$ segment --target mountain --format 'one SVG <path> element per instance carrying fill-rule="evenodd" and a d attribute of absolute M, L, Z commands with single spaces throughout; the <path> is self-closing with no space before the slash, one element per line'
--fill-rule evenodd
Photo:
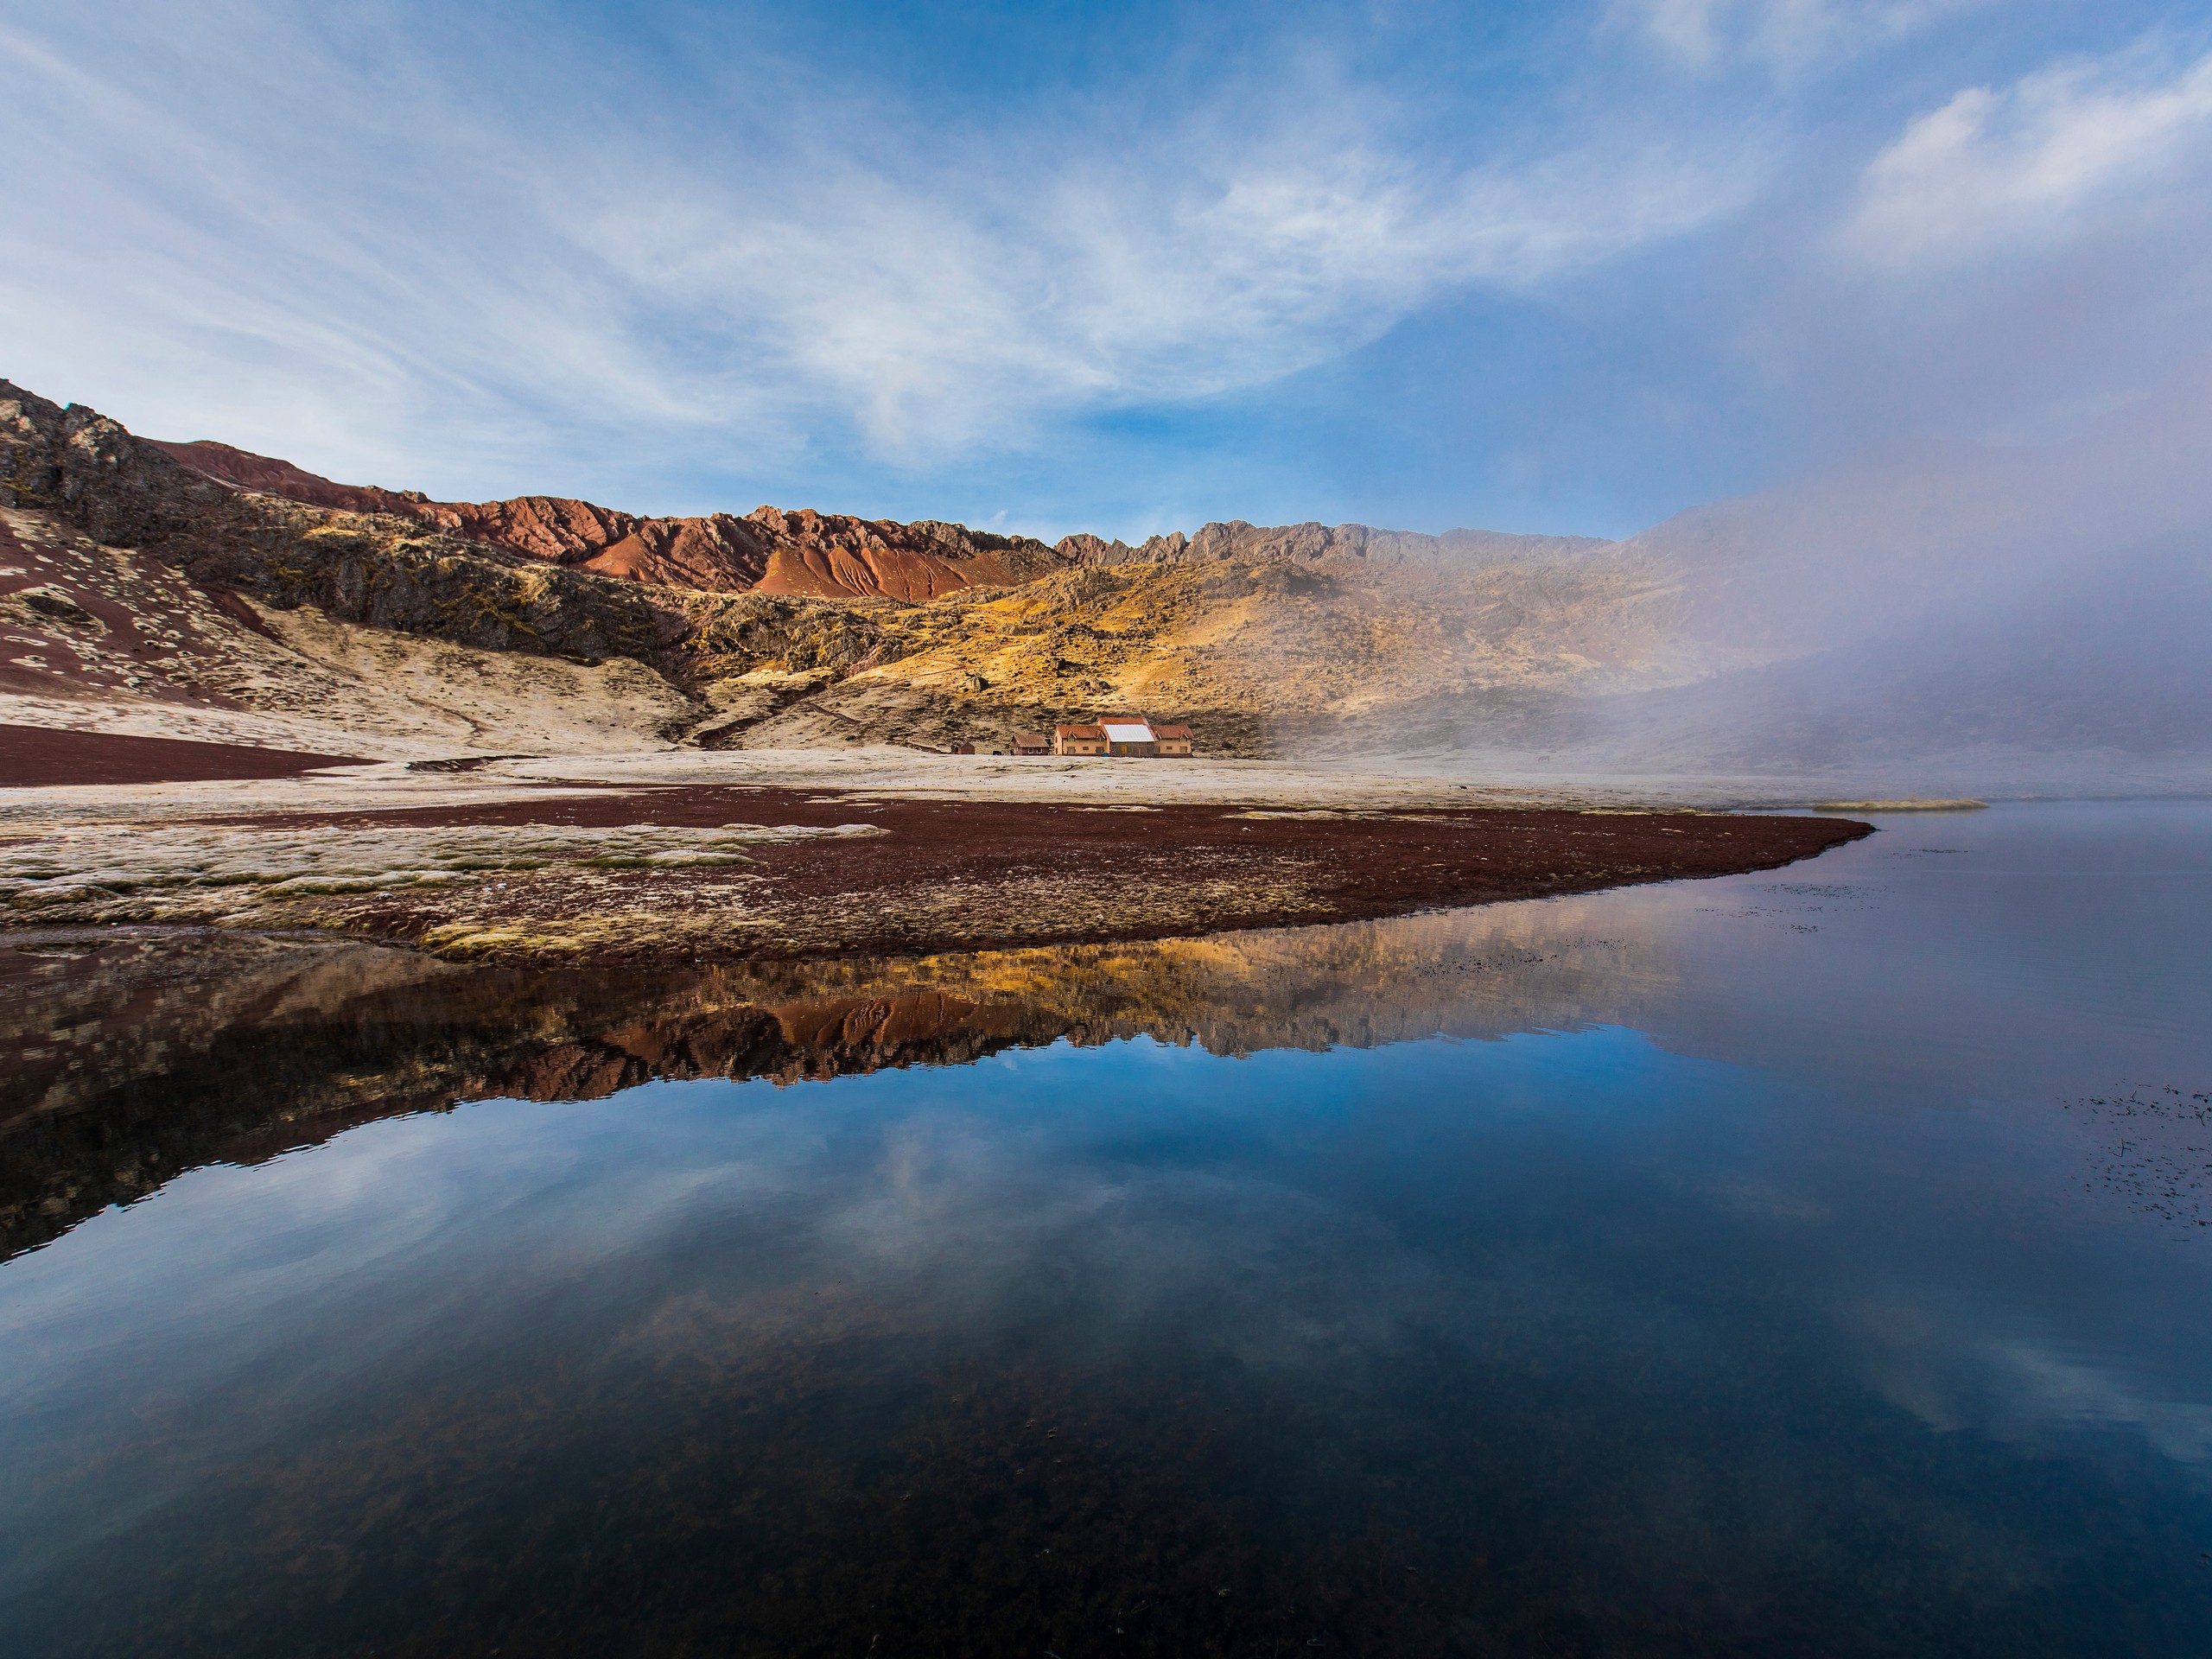
<path fill-rule="evenodd" d="M 1327 560 L 1433 566 L 1529 562 L 1572 556 L 1606 547 L 1602 540 L 1578 537 L 1518 535 L 1480 530 L 1452 530 L 1440 535 L 1379 529 L 1355 523 L 1326 527 L 1316 521 L 1273 528 L 1235 521 L 1207 524 L 1192 537 L 1179 531 L 1153 537 L 1136 547 L 1084 533 L 1063 538 L 1054 551 L 1077 563 L 1099 565 L 1136 563 L 1177 564 L 1283 559 L 1312 563 Z"/>
<path fill-rule="evenodd" d="M 1693 509 L 1628 540 L 1233 522 L 1129 544 L 1082 534 L 1047 545 L 931 522 L 907 524 L 766 506 L 742 517 L 645 518 L 566 498 L 441 504 L 417 493 L 340 484 L 223 444 L 143 441 L 98 413 L 0 385 L 0 690 L 17 719 L 367 753 L 979 743 L 1118 708 L 1189 722 L 1211 753 L 1335 753 L 1497 773 L 1911 779 L 1931 792 L 2072 785 L 2171 788 L 2212 781 L 2212 659 L 2192 644 L 2212 630 L 2212 489 L 2193 461 L 2212 423 L 2212 373 L 2199 372 L 2054 446 L 1909 448 L 1758 495 Z"/>
<path fill-rule="evenodd" d="M 456 744 L 480 750 L 594 746 L 1003 743 L 1014 732 L 1128 706 L 1192 724 L 1210 753 L 1266 753 L 1278 725 L 1306 735 L 1439 694 L 1485 702 L 1674 683 L 1667 585 L 1602 542 L 1460 532 L 1440 537 L 1343 527 L 1215 525 L 1132 548 L 1072 537 L 1058 547 L 928 523 L 907 525 L 777 509 L 696 519 L 640 518 L 571 499 L 441 504 L 413 493 L 341 484 L 225 445 L 143 441 L 109 418 L 0 383 L 6 516 L 17 570 L 0 578 L 3 689 L 46 702 L 36 721 L 129 718 L 157 734 L 201 728 L 252 741 L 279 720 L 296 747 Z"/>
<path fill-rule="evenodd" d="M 0 436 L 11 450 L 11 537 L 49 545 L 10 581 L 43 593 L 0 600 L 0 620 L 16 623 L 8 688 L 54 699 L 138 699 L 173 709 L 158 730 L 177 732 L 184 707 L 222 711 L 236 734 L 251 734 L 250 716 L 322 715 L 348 734 L 523 748 L 558 741 L 779 746 L 863 741 L 1002 743 L 1012 733 L 1121 707 L 1189 722 L 1210 752 L 1266 752 L 1279 722 L 1318 742 L 1325 728 L 1441 695 L 1491 702 L 1672 683 L 1666 586 L 1586 537 L 1515 537 L 1466 530 L 1440 537 L 1351 526 L 1219 524 L 1136 547 L 1072 537 L 1056 548 L 944 524 L 891 524 L 797 510 L 659 521 L 555 497 L 467 505 L 335 481 L 231 446 L 143 441 L 103 416 L 0 385 Z M 99 542 L 144 556 L 115 563 Z M 298 740 L 329 747 L 329 729 Z"/>

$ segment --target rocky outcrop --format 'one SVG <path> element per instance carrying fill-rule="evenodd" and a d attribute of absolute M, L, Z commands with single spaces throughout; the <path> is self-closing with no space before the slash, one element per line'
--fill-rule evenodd
<path fill-rule="evenodd" d="M 83 406 L 61 407 L 0 379 L 0 505 L 54 510 L 95 540 L 111 545 L 137 547 L 189 537 L 213 544 L 229 531 L 246 530 L 253 515 L 241 509 L 233 488 L 180 466 L 159 447 L 135 438 L 122 426 Z"/>
<path fill-rule="evenodd" d="M 1135 556 L 1135 550 L 1118 539 L 1109 542 L 1094 534 L 1082 532 L 1065 537 L 1055 545 L 1054 551 L 1068 563 L 1089 566 L 1113 565 L 1128 562 Z"/>
<path fill-rule="evenodd" d="M 692 607 L 690 641 L 701 680 L 740 675 L 764 669 L 803 675 L 826 670 L 842 675 L 893 660 L 904 652 L 904 644 L 886 628 L 884 618 L 836 604 L 814 603 L 796 596 L 750 593 L 743 594 L 702 596 Z"/>
<path fill-rule="evenodd" d="M 745 521 L 727 513 L 693 518 L 643 518 L 573 499 L 536 496 L 484 503 L 424 503 L 414 515 L 452 534 L 559 565 L 578 567 L 607 577 L 653 586 L 677 586 L 716 590 L 750 588 L 766 569 L 766 550 Z"/>
<path fill-rule="evenodd" d="M 1024 582 L 1072 563 L 1034 538 L 998 536 L 952 524 L 925 520 L 903 525 L 804 510 L 791 512 L 765 506 L 747 517 L 771 548 L 767 570 L 755 585 L 760 592 L 831 597 L 874 594 L 921 603 L 966 588 L 1008 586 Z"/>

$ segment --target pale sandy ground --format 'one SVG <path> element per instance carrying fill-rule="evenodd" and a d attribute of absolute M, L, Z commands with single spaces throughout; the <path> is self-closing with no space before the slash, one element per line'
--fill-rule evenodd
<path fill-rule="evenodd" d="M 1427 804 L 1624 807 L 1646 804 L 1712 807 L 1801 804 L 1808 799 L 1803 783 L 1752 779 L 1595 778 L 1574 780 L 1492 774 L 1389 760 L 1169 760 L 943 755 L 891 747 L 629 753 L 496 763 L 490 770 L 514 778 L 635 784 L 725 784 L 845 790 L 889 798 L 969 798 L 1098 804 L 1243 802 L 1275 806 L 1361 807 Z"/>
<path fill-rule="evenodd" d="M 25 835 L 67 825 L 165 821 L 232 815 L 346 813 L 413 807 L 453 807 L 525 799 L 548 801 L 591 788 L 717 785 L 845 792 L 878 798 L 994 799 L 1120 807 L 1154 803 L 1242 803 L 1277 808 L 1317 810 L 1450 804 L 1628 810 L 1644 805 L 1708 809 L 1805 805 L 1807 793 L 1764 781 L 1618 779 L 1566 785 L 1548 780 L 1489 778 L 1478 782 L 1338 762 L 1107 760 L 940 755 L 887 747 L 833 751 L 671 752 L 565 756 L 493 762 L 462 773 L 411 772 L 399 760 L 281 779 L 0 789 L 0 834 Z"/>

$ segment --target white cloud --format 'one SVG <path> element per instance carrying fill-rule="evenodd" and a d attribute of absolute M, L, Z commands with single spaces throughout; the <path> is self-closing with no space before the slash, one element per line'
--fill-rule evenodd
<path fill-rule="evenodd" d="M 2002 90 L 1972 86 L 1914 122 L 1866 168 L 1854 212 L 1842 231 L 1845 246 L 1871 263 L 1894 266 L 1955 263 L 1997 250 L 2055 244 L 2077 237 L 2103 208 L 2141 200 L 2145 194 L 2201 184 L 2212 151 L 2212 55 L 2163 79 L 2145 79 L 2139 50 L 2045 70 Z"/>

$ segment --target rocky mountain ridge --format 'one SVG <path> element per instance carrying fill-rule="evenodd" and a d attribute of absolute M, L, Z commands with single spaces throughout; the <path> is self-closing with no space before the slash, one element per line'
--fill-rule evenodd
<path fill-rule="evenodd" d="M 1135 546 L 1087 533 L 1071 534 L 1054 545 L 927 519 L 907 524 L 763 505 L 743 516 L 641 517 L 572 498 L 530 496 L 480 503 L 435 502 L 419 492 L 340 484 L 285 462 L 211 441 L 146 441 L 188 467 L 228 487 L 352 512 L 409 516 L 457 536 L 551 562 L 653 585 L 817 597 L 887 597 L 924 603 L 964 588 L 1009 586 L 1078 566 L 1340 559 L 1423 565 L 1567 557 L 1609 546 L 1599 539 L 1454 529 L 1440 535 L 1313 522 L 1268 528 L 1236 520 L 1154 536 Z"/>
<path fill-rule="evenodd" d="M 325 712 L 340 732 L 391 744 L 452 732 L 472 748 L 574 744 L 816 747 L 873 742 L 1002 746 L 1012 733 L 1123 707 L 1191 723 L 1211 753 L 1264 753 L 1287 721 L 1307 734 L 1439 697 L 1515 698 L 1675 681 L 1665 582 L 1575 538 L 1403 535 L 1359 527 L 1217 525 L 1133 547 L 1072 537 L 1056 548 L 930 523 L 906 525 L 766 508 L 744 517 L 651 520 L 553 497 L 462 505 L 330 480 L 227 445 L 155 443 L 81 406 L 66 409 L 0 382 L 0 508 L 10 518 L 0 580 L 0 680 L 10 691 L 115 711 L 114 698 L 174 709 L 145 729 L 175 735 L 186 709 L 222 710 L 239 739 L 262 729 L 236 719 Z M 308 747 L 337 741 L 327 728 L 300 735 Z"/>
<path fill-rule="evenodd" d="M 1175 564 L 1282 559 L 1311 562 L 1350 559 L 1382 564 L 1443 565 L 1451 563 L 1518 562 L 1567 557 L 1599 551 L 1613 545 L 1598 538 L 1454 529 L 1440 534 L 1386 530 L 1351 523 L 1329 527 L 1315 521 L 1266 528 L 1239 520 L 1207 524 L 1192 537 L 1178 531 L 1155 536 L 1134 547 L 1088 534 L 1071 535 L 1057 544 L 1053 551 L 1077 563 L 1100 565 L 1136 563 Z"/>
<path fill-rule="evenodd" d="M 764 508 L 740 518 L 646 518 L 557 497 L 465 505 L 333 481 L 226 445 L 152 443 L 87 408 L 59 406 L 0 381 L 0 693 L 35 702 L 8 716 L 33 724 L 112 723 L 115 728 L 340 752 L 422 753 L 426 743 L 517 753 L 628 747 L 1003 747 L 1012 734 L 1124 708 L 1192 725 L 1203 752 L 1476 756 L 1519 774 L 1577 766 L 1609 775 L 1896 769 L 1936 757 L 1903 792 L 1979 793 L 2028 753 L 2072 753 L 2113 777 L 2150 755 L 2158 787 L 2208 765 L 2207 671 L 2190 642 L 2212 624 L 2204 491 L 2158 486 L 2212 405 L 2211 378 L 2046 451 L 1923 452 L 1686 512 L 1627 541 L 1230 522 L 1128 543 L 1072 535 L 1054 546 L 962 528 Z"/>
<path fill-rule="evenodd" d="M 572 498 L 531 496 L 479 503 L 433 501 L 421 493 L 339 484 L 286 462 L 203 439 L 189 442 L 148 441 L 171 459 L 227 488 L 271 494 L 308 505 L 412 518 L 451 535 L 558 564 L 650 585 L 825 597 L 880 596 L 921 602 L 966 587 L 1005 585 L 1029 579 L 1068 561 L 1038 541 L 927 521 L 907 524 L 764 505 L 742 517 L 726 513 L 687 518 L 634 515 Z"/>

